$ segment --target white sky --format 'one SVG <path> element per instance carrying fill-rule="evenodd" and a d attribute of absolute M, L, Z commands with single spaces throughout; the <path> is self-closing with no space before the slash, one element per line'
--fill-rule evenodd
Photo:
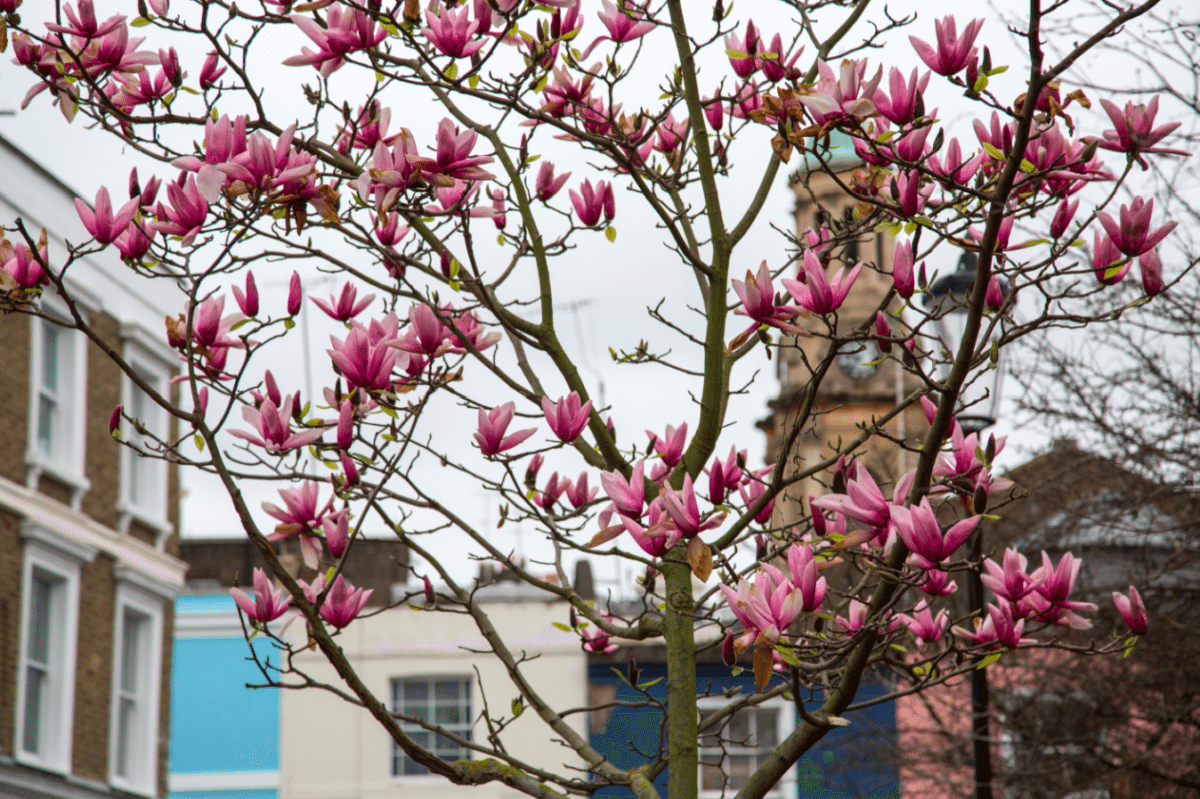
<path fill-rule="evenodd" d="M 659 368 L 613 366 L 607 348 L 632 349 L 644 337 L 656 351 L 672 347 L 680 361 L 695 363 L 697 357 L 646 318 L 644 309 L 665 297 L 677 320 L 695 325 L 684 304 L 698 305 L 693 281 L 665 248 L 645 206 L 633 195 L 618 187 L 615 245 L 596 234 L 574 238 L 579 248 L 555 265 L 558 304 L 578 303 L 576 314 L 559 311 L 560 334 L 596 397 L 603 380 L 605 401 L 613 406 L 621 444 L 646 444 L 643 429 L 659 430 L 686 420 L 694 427 L 696 414 L 686 392 L 694 388 Z M 102 132 L 84 130 L 81 119 L 68 126 L 43 93 L 24 113 L 0 117 L 0 132 L 89 200 L 100 185 L 108 185 L 116 198 L 123 197 L 130 166 L 137 164 L 141 174 L 174 175 L 172 168 L 152 164 Z M 717 452 L 726 453 L 731 443 L 750 450 L 751 464 L 762 462 L 763 437 L 753 424 L 767 414 L 766 402 L 779 391 L 773 369 L 758 352 L 738 368 L 734 385 L 747 381 L 755 368 L 762 370 L 748 393 L 731 401 L 730 422 Z M 314 79 L 313 69 L 283 67 L 278 63 L 308 41 L 296 31 L 266 41 L 253 68 L 266 78 L 264 102 L 277 111 L 280 126 L 307 111 L 299 86 Z M 237 536 L 241 528 L 228 500 L 211 479 L 187 474 L 182 533 L 187 536 Z M 790 227 L 792 198 L 782 171 L 756 226 L 736 254 L 734 265 L 738 277 L 765 258 L 775 267 L 782 259 L 782 241 L 770 226 Z M 878 57 L 907 71 L 919 63 L 906 38 L 909 33 L 933 41 L 933 17 L 961 8 L 962 3 L 905 1 L 886 4 L 894 18 L 919 10 L 922 18 L 871 56 L 873 70 Z M 747 144 L 735 153 L 736 175 L 724 185 L 726 216 L 736 218 L 745 205 L 769 153 L 768 130 L 748 130 Z M 993 80 L 1001 97 L 1015 97 L 1023 86 L 1025 60 L 992 12 L 981 36 L 991 46 L 994 64 L 1012 64 L 1010 72 Z M 949 135 L 959 135 L 968 146 L 974 143 L 962 99 L 934 75 L 926 99 L 927 108 L 939 108 Z M 407 98 L 393 102 L 393 127 L 409 127 L 424 146 L 442 113 L 426 101 Z M 450 452 L 471 459 L 469 442 L 474 428 L 474 413 L 445 404 L 435 409 L 437 428 L 444 439 L 457 439 Z M 656 45 L 644 53 L 644 96 L 625 98 L 626 107 L 656 105 L 658 79 L 670 70 L 672 50 Z M 283 390 L 307 389 L 300 342 L 293 335 L 291 344 L 278 348 L 264 364 L 292 364 L 274 369 Z M 460 482 L 450 487 L 465 518 L 491 528 L 497 518 L 494 503 L 481 489 Z M 313 375 L 318 388 L 329 371 L 325 354 L 329 333 L 345 333 L 312 307 L 309 341 L 314 356 Z M 6 58 L 0 59 L 0 109 L 16 109 L 32 80 Z M 738 0 L 735 16 L 752 19 L 769 35 L 788 26 L 775 4 L 766 0 Z M 1048 441 L 1043 431 L 1015 431 L 1006 418 L 995 427 L 998 434 L 1018 433 L 1005 460 L 1011 466 Z M 280 274 L 257 273 L 264 307 L 282 307 L 291 264 Z M 496 532 L 496 541 L 540 555 L 532 530 L 521 535 L 510 526 Z M 586 165 L 569 160 L 571 149 L 561 145 L 544 155 L 574 173 L 568 187 L 590 174 Z M 548 462 L 542 480 L 554 467 L 576 475 L 582 465 L 572 452 Z M 1080 113 L 1081 127 L 1095 133 L 1109 124 L 1099 109 Z M 600 4 L 589 0 L 582 41 L 589 41 L 603 28 L 593 14 Z M 702 67 L 702 85 L 730 72 L 722 56 Z M 334 77 L 333 87 L 357 107 L 348 68 Z M 204 54 L 181 49 L 193 85 Z M 275 488 L 249 487 L 251 506 L 275 497 Z M 122 8 L 129 14 L 135 5 L 97 1 L 101 17 Z M 447 539 L 438 549 L 453 558 L 463 543 Z M 480 237 L 495 238 L 489 221 L 477 220 Z M 312 287 L 312 293 L 324 297 L 341 283 Z M 153 28 L 143 28 L 137 33 L 151 31 L 147 46 L 163 46 Z M 454 572 L 463 578 L 475 568 L 463 561 Z M 879 3 L 849 37 L 862 33 Z M 22 10 L 28 19 L 38 3 L 27 0 Z M 598 577 L 605 580 L 612 566 L 597 565 Z M 549 381 L 547 389 L 556 397 L 562 384 Z M 468 368 L 468 377 L 481 380 L 480 370 Z M 811 64 L 811 46 L 799 63 Z M 509 399 L 497 393 L 494 405 Z M 696 14 L 702 24 L 709 11 Z"/>

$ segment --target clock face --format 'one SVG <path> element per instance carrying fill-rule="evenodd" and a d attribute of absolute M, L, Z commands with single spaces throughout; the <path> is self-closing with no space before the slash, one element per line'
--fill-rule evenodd
<path fill-rule="evenodd" d="M 838 365 L 847 375 L 853 379 L 861 381 L 867 380 L 875 374 L 879 366 L 878 362 L 882 357 L 882 353 L 877 343 L 873 341 L 866 341 L 851 345 L 852 349 L 839 354 L 837 360 Z"/>

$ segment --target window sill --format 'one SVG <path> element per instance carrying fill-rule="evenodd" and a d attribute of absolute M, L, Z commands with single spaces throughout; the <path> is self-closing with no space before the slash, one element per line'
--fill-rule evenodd
<path fill-rule="evenodd" d="M 70 507 L 74 510 L 80 510 L 83 497 L 91 488 L 91 483 L 79 470 L 71 469 L 61 462 L 48 458 L 36 450 L 26 452 L 26 486 L 36 492 L 40 478 L 43 474 L 67 485 L 71 490 L 71 498 Z"/>
<path fill-rule="evenodd" d="M 117 529 L 122 534 L 128 534 L 130 526 L 134 521 L 155 531 L 155 545 L 157 549 L 163 550 L 167 539 L 174 531 L 174 527 L 161 512 L 150 511 L 132 506 L 122 500 L 117 503 L 116 509 L 119 515 Z"/>
<path fill-rule="evenodd" d="M 38 756 L 27 753 L 18 749 L 14 755 L 15 762 L 21 765 L 41 771 L 64 777 L 69 777 L 70 775 L 68 766 L 64 764 L 51 762 Z"/>

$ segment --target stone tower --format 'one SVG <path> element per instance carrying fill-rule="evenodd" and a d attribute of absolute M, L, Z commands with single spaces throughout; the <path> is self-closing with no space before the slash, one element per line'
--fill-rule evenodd
<path fill-rule="evenodd" d="M 896 360 L 886 359 L 874 343 L 843 344 L 821 384 L 813 403 L 813 417 L 786 453 L 780 452 L 805 402 L 806 391 L 814 370 L 829 351 L 831 342 L 827 337 L 785 337 L 776 360 L 781 392 L 770 404 L 771 414 L 758 425 L 767 435 L 767 463 L 784 460 L 789 473 L 807 469 L 832 456 L 839 447 L 861 436 L 864 427 L 887 415 L 916 385 Z M 891 287 L 893 239 L 887 234 L 868 231 L 836 249 L 829 266 L 830 273 L 863 260 L 866 264 L 837 315 L 837 334 L 846 334 L 874 321 L 875 313 Z M 807 159 L 791 178 L 796 197 L 795 222 L 798 235 L 832 221 L 854 224 L 854 201 L 834 178 L 824 172 L 809 168 L 816 162 Z M 855 452 L 882 487 L 915 465 L 915 458 L 886 437 L 874 436 Z M 775 524 L 787 524 L 808 512 L 799 502 L 828 491 L 809 478 L 795 485 L 776 501 Z M 888 436 L 914 445 L 928 426 L 918 405 L 882 425 Z M 845 183 L 860 163 L 848 138 L 835 133 L 826 161 Z M 820 318 L 803 321 L 802 325 L 823 334 L 828 328 Z M 817 481 L 828 487 L 831 471 L 817 475 Z M 892 311 L 901 306 L 896 297 L 886 310 Z"/>

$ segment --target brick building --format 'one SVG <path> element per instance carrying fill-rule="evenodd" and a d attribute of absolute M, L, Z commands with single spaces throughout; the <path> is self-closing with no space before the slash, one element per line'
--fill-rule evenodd
<path fill-rule="evenodd" d="M 64 299 L 48 289 L 37 305 L 38 315 L 12 313 L 0 317 L 0 586 L 0 783 L 0 796 L 24 799 L 165 795 L 173 598 L 182 587 L 185 565 L 176 558 L 179 493 L 176 470 L 164 460 L 137 459 L 110 437 L 108 416 L 119 403 L 141 420 L 147 432 L 165 439 L 173 433 L 170 417 L 150 402 L 83 332 L 60 325 L 72 318 Z M 167 300 L 158 284 L 136 278 L 111 249 L 79 258 L 65 275 L 66 291 L 94 330 L 150 383 L 167 392 L 176 361 L 160 333 Z M 18 216 L 35 238 L 43 227 L 48 231 L 51 264 L 65 260 L 67 243 L 88 240 L 74 207 L 75 194 L 0 137 L 0 223 L 10 227 Z"/>

